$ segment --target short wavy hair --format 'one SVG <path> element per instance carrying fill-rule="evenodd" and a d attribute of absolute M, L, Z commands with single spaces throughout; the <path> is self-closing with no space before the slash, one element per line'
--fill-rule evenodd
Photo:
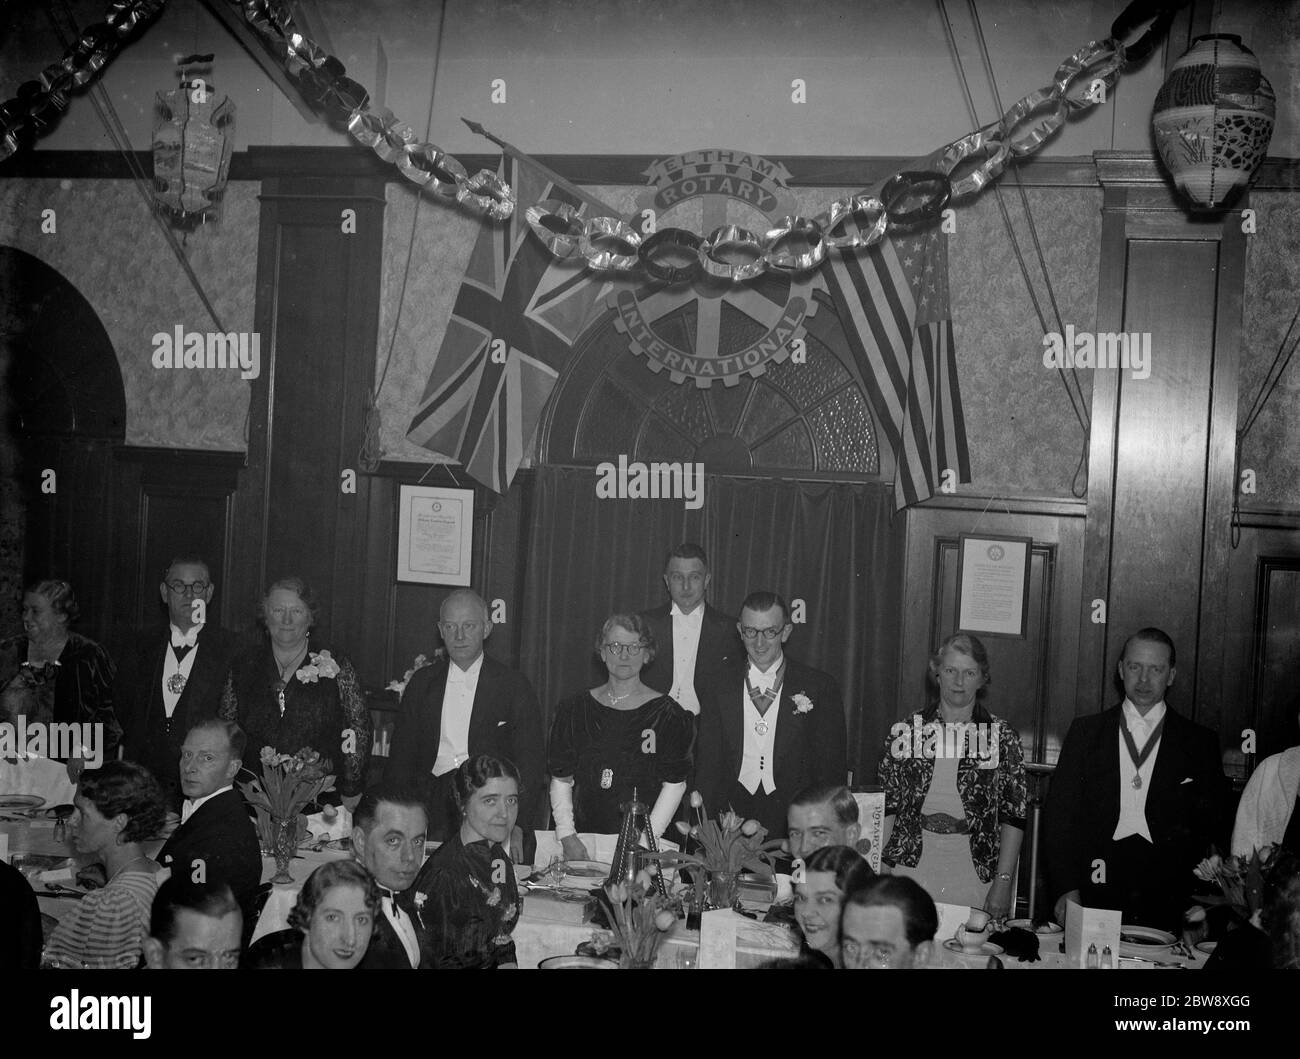
<path fill-rule="evenodd" d="M 606 619 L 595 642 L 595 651 L 599 657 L 604 658 L 604 644 L 613 628 L 620 627 L 637 635 L 644 646 L 643 656 L 647 665 L 653 661 L 657 652 L 657 644 L 649 622 L 639 614 L 631 613 L 615 613 Z"/>
<path fill-rule="evenodd" d="M 951 650 L 964 654 L 973 659 L 979 667 L 983 683 L 976 695 L 978 700 L 983 700 L 992 682 L 990 665 L 987 650 L 980 639 L 972 634 L 960 633 L 948 637 L 940 644 L 929 660 L 929 674 L 934 685 L 934 693 L 937 702 L 938 694 L 937 676 L 945 652 Z"/>
<path fill-rule="evenodd" d="M 264 627 L 266 623 L 266 608 L 270 595 L 277 590 L 288 590 L 297 594 L 309 611 L 311 624 L 316 625 L 319 619 L 320 599 L 309 582 L 300 576 L 290 576 L 276 580 L 270 584 L 261 598 L 258 608 L 258 620 Z"/>
<path fill-rule="evenodd" d="M 801 789 L 789 803 L 791 808 L 827 804 L 832 807 L 835 817 L 841 828 L 860 822 L 860 812 L 858 804 L 848 786 L 815 785 Z"/>
<path fill-rule="evenodd" d="M 836 887 L 844 894 L 864 886 L 877 875 L 863 856 L 850 847 L 839 845 L 818 848 L 803 859 L 805 872 L 827 872 L 833 874 Z"/>
<path fill-rule="evenodd" d="M 80 616 L 80 607 L 74 590 L 68 581 L 60 579 L 45 579 L 28 584 L 24 589 L 24 595 L 30 593 L 38 594 L 47 600 L 55 613 L 63 615 L 70 625 Z"/>
<path fill-rule="evenodd" d="M 82 772 L 78 784 L 78 793 L 93 805 L 102 816 L 110 819 L 121 814 L 127 815 L 128 822 L 120 834 L 121 842 L 136 842 L 156 837 L 163 827 L 166 817 L 166 797 L 160 784 L 149 770 L 133 762 L 109 761 L 100 768 Z"/>
<path fill-rule="evenodd" d="M 509 778 L 514 780 L 517 786 L 522 784 L 520 775 L 515 765 L 509 760 L 481 754 L 469 758 L 459 766 L 453 777 L 452 792 L 457 809 L 462 812 L 472 795 L 493 779 Z"/>
<path fill-rule="evenodd" d="M 310 931 L 311 922 L 317 908 L 331 889 L 342 886 L 354 886 L 362 890 L 366 909 L 375 917 L 381 914 L 381 897 L 379 887 L 372 875 L 360 864 L 352 860 L 335 860 L 321 865 L 313 871 L 303 886 L 295 904 L 288 917 L 289 926 L 305 934 Z"/>
<path fill-rule="evenodd" d="M 909 876 L 884 875 L 875 877 L 847 891 L 843 907 L 896 907 L 904 919 L 905 935 L 909 945 L 913 947 L 923 942 L 933 940 L 938 928 L 938 913 L 934 900 L 924 888 Z"/>

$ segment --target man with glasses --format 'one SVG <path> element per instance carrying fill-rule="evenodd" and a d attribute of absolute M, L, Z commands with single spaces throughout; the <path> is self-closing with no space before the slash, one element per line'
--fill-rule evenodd
<path fill-rule="evenodd" d="M 642 615 L 649 623 L 660 652 L 642 669 L 641 680 L 647 686 L 668 694 L 689 712 L 698 716 L 700 707 L 696 686 L 711 674 L 724 670 L 739 659 L 740 653 L 734 619 L 704 602 L 711 578 L 706 554 L 698 544 L 687 542 L 673 547 L 668 554 L 663 579 L 672 601 L 646 611 Z"/>
<path fill-rule="evenodd" d="M 840 949 L 845 969 L 899 969 L 922 968 L 936 963 L 934 937 L 938 929 L 937 908 L 932 898 L 915 880 L 900 876 L 878 876 L 846 894 L 840 921 Z"/>
<path fill-rule="evenodd" d="M 429 812 L 428 840 L 445 842 L 459 827 L 452 797 L 452 782 L 456 769 L 469 757 L 484 754 L 511 761 L 520 773 L 520 808 L 510 847 L 518 860 L 524 855 L 523 838 L 540 825 L 541 787 L 545 757 L 539 705 L 529 681 L 521 674 L 484 655 L 483 645 L 493 628 L 485 601 L 471 590 L 455 590 L 441 605 L 439 626 L 447 658 L 416 671 L 403 694 L 385 778 L 410 787 L 422 795 Z"/>
<path fill-rule="evenodd" d="M 205 560 L 185 555 L 170 562 L 158 587 L 168 618 L 168 628 L 151 631 L 141 637 L 121 656 L 113 690 L 115 706 L 123 728 L 123 756 L 148 768 L 163 785 L 171 809 L 178 810 L 182 798 L 178 763 L 184 736 L 195 723 L 217 714 L 234 647 L 234 636 L 218 625 L 208 611 L 216 589 Z"/>
<path fill-rule="evenodd" d="M 796 793 L 809 786 L 839 786 L 846 778 L 845 719 L 838 686 L 831 676 L 786 657 L 782 648 L 792 633 L 788 605 L 778 594 L 760 591 L 751 593 L 744 602 L 737 627 L 744 644 L 748 663 L 714 676 L 701 687 L 701 709 L 696 764 L 698 786 L 711 812 L 732 808 L 743 817 L 757 819 L 775 839 L 787 835 L 787 807 Z"/>

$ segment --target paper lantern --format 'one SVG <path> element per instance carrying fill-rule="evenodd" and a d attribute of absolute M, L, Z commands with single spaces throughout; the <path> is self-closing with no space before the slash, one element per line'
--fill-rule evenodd
<path fill-rule="evenodd" d="M 1209 35 L 1196 38 L 1191 47 L 1175 64 L 1155 100 L 1152 121 L 1157 148 L 1178 189 L 1191 201 L 1193 208 L 1203 210 L 1221 209 L 1225 201 L 1247 186 L 1266 155 L 1274 125 L 1275 94 L 1255 55 L 1234 35 Z"/>
<path fill-rule="evenodd" d="M 190 227 L 216 218 L 222 193 L 226 185 L 233 142 L 234 104 L 226 97 L 217 98 L 210 84 L 201 79 L 188 80 L 183 73 L 180 86 L 173 91 L 156 95 L 153 146 L 155 201 L 177 226 Z"/>

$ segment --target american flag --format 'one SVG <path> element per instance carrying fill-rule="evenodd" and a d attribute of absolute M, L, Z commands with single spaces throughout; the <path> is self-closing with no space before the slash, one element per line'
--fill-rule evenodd
<path fill-rule="evenodd" d="M 868 251 L 831 252 L 823 272 L 851 353 L 858 366 L 882 428 L 896 456 L 895 500 L 898 509 L 923 501 L 934 493 L 946 471 L 953 471 L 958 482 L 970 481 L 970 464 L 955 361 L 947 277 L 946 238 L 933 228 L 926 232 L 888 236 Z"/>
<path fill-rule="evenodd" d="M 507 223 L 484 221 L 429 378 L 407 436 L 422 447 L 459 461 L 473 478 L 498 493 L 505 493 L 537 429 L 542 410 L 604 284 L 580 263 L 556 261 L 532 233 L 523 215 L 525 206 L 547 198 L 579 206 L 578 200 L 528 164 L 504 157 L 499 171 L 516 192 L 519 206 Z"/>

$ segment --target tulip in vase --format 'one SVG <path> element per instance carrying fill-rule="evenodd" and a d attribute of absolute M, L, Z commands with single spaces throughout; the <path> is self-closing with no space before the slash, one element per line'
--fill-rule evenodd
<path fill-rule="evenodd" d="M 240 790 L 257 814 L 259 834 L 263 849 L 274 856 L 277 870 L 271 881 L 275 885 L 293 883 L 289 866 L 301 840 L 308 830 L 302 810 L 316 800 L 320 794 L 333 790 L 335 777 L 329 773 L 331 763 L 312 748 L 302 748 L 294 755 L 278 754 L 273 747 L 262 747 L 260 775 L 251 781 L 239 783 Z"/>

